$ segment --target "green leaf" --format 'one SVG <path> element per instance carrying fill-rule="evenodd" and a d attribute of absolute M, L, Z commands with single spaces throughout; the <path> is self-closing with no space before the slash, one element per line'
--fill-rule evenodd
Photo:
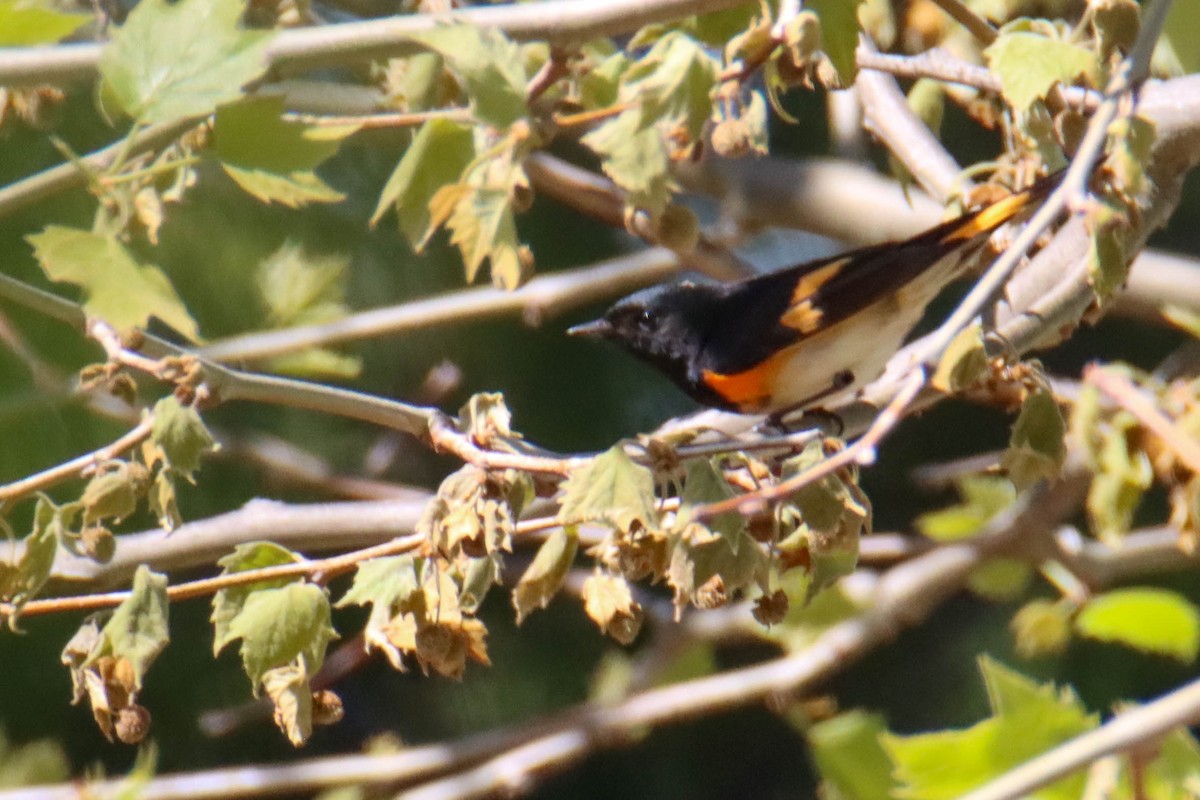
<path fill-rule="evenodd" d="M 1138 764 L 1139 769 L 1133 770 L 1132 758 L 1124 760 L 1119 791 L 1114 797 L 1137 797 L 1132 785 L 1135 781 L 1143 797 L 1167 800 L 1190 800 L 1195 797 L 1200 786 L 1200 746 L 1187 728 L 1179 728 L 1156 739 L 1151 761 L 1147 764 Z"/>
<path fill-rule="evenodd" d="M 693 141 L 701 135 L 705 124 L 712 115 L 712 103 L 710 96 L 717 80 L 718 66 L 714 58 L 697 42 L 681 31 L 671 31 L 658 40 L 650 50 L 622 76 L 622 94 L 641 102 L 641 126 L 648 126 L 661 121 L 682 127 Z"/>
<path fill-rule="evenodd" d="M 240 614 L 247 599 L 254 592 L 281 587 L 300 580 L 300 576 L 277 578 L 239 585 L 220 590 L 215 594 L 212 603 L 213 609 L 210 619 L 214 626 L 213 656 L 219 655 L 223 648 L 237 637 L 231 633 L 231 623 Z M 238 545 L 233 552 L 216 561 L 223 568 L 221 574 L 225 575 L 279 565 L 294 563 L 300 561 L 301 557 L 286 548 L 270 542 L 253 542 Z"/>
<path fill-rule="evenodd" d="M 1123 286 L 1127 277 L 1130 259 L 1126 250 L 1122 224 L 1115 220 L 1111 223 L 1099 222 L 1093 226 L 1089 250 L 1088 273 L 1089 280 L 1098 299 L 1106 301 Z M 1107 216 L 1120 215 L 1120 212 L 1112 211 Z"/>
<path fill-rule="evenodd" d="M 821 22 L 822 48 L 836 69 L 842 86 L 847 88 L 853 84 L 857 71 L 855 52 L 858 43 L 859 27 L 857 13 L 858 7 L 862 0 L 809 0 L 804 6 L 816 13 Z"/>
<path fill-rule="evenodd" d="M 826 795 L 837 800 L 874 800 L 891 797 L 895 784 L 891 776 L 892 763 L 880 742 L 880 737 L 887 730 L 882 715 L 853 710 L 813 724 L 804 731 L 824 784 Z"/>
<path fill-rule="evenodd" d="M 239 99 L 246 84 L 262 75 L 266 69 L 265 52 L 272 32 L 239 30 L 238 24 L 246 5 L 244 0 L 181 0 L 173 5 L 165 0 L 144 0 L 136 5 L 101 55 L 99 66 L 105 95 L 116 100 L 127 114 L 147 125 L 209 114 L 219 105 Z"/>
<path fill-rule="evenodd" d="M 444 186 L 456 183 L 475 156 L 473 132 L 469 127 L 447 119 L 432 119 L 423 124 L 386 183 L 371 219 L 371 224 L 375 225 L 390 207 L 395 206 L 401 231 L 415 249 L 419 249 L 428 237 L 432 219 L 429 204 L 437 190 Z"/>
<path fill-rule="evenodd" d="M 691 511 L 695 506 L 718 502 L 731 498 L 735 493 L 712 462 L 707 459 L 692 459 L 686 463 L 686 472 L 681 499 L 680 521 L 685 522 L 690 519 Z M 736 547 L 741 533 L 746 529 L 746 519 L 737 511 L 724 514 L 707 521 L 706 525 L 715 532 L 727 538 L 732 546 Z"/>
<path fill-rule="evenodd" d="M 349 257 L 341 255 L 312 255 L 296 242 L 287 241 L 261 263 L 256 273 L 256 282 L 261 301 L 266 311 L 266 325 L 273 328 L 330 322 L 345 316 L 349 309 L 345 302 L 344 293 Z"/>
<path fill-rule="evenodd" d="M 327 643 L 337 635 L 330 623 L 330 606 L 325 592 L 317 585 L 297 582 L 277 588 L 254 591 L 246 599 L 240 612 L 230 623 L 228 633 L 230 639 L 241 639 L 241 651 L 244 667 L 257 692 L 259 683 L 268 670 L 289 665 L 294 659 L 303 658 L 309 674 L 314 673 L 322 664 Z"/>
<path fill-rule="evenodd" d="M 661 213 L 670 198 L 671 181 L 668 174 L 669 158 L 661 133 L 652 125 L 643 125 L 641 109 L 632 109 L 621 114 L 582 137 L 581 142 L 602 157 L 602 169 L 615 183 L 630 194 L 629 204 L 647 209 L 652 213 Z"/>
<path fill-rule="evenodd" d="M 1153 483 L 1153 468 L 1146 453 L 1129 440 L 1136 435 L 1137 424 L 1128 414 L 1118 414 L 1103 433 L 1093 455 L 1095 473 L 1088 494 L 1086 506 L 1097 536 L 1111 543 L 1129 530 L 1134 514 L 1144 494 Z"/>
<path fill-rule="evenodd" d="M 24 550 L 17 566 L 0 562 L 0 597 L 10 601 L 17 607 L 8 619 L 8 624 L 15 629 L 20 606 L 37 595 L 49 578 L 57 552 L 59 542 L 64 532 L 64 522 L 61 509 L 57 507 L 48 498 L 39 495 L 35 508 L 32 531 L 23 539 Z"/>
<path fill-rule="evenodd" d="M 1188 664 L 1194 663 L 1200 650 L 1200 609 L 1179 594 L 1165 589 L 1149 588 L 1132 588 L 1108 592 L 1092 597 L 1075 619 L 1076 630 L 1081 634 L 1097 640 L 1120 643 L 1144 652 L 1167 656 Z"/>
<path fill-rule="evenodd" d="M 92 663 L 101 656 L 107 655 L 128 660 L 134 671 L 134 687 L 141 690 L 142 679 L 149 667 L 169 642 L 168 621 L 169 603 L 166 590 L 168 583 L 167 576 L 151 572 L 147 565 L 140 565 L 135 573 L 129 597 L 122 601 L 102 630 L 103 646 L 93 651 L 87 662 Z"/>
<path fill-rule="evenodd" d="M 197 326 L 165 275 L 156 266 L 140 264 L 126 248 L 113 237 L 73 228 L 52 225 L 27 238 L 42 269 L 51 280 L 76 284 L 83 288 L 85 296 L 84 308 L 88 315 L 102 319 L 119 330 L 146 326 L 150 317 L 155 316 L 187 337 L 198 338 Z"/>
<path fill-rule="evenodd" d="M 458 201 L 447 223 L 451 231 L 451 240 L 461 251 L 465 265 L 467 281 L 473 283 L 485 258 L 489 261 L 493 285 L 510 290 L 518 287 L 525 276 L 519 253 L 519 244 L 509 191 L 503 189 L 473 188 Z"/>
<path fill-rule="evenodd" d="M 1048 392 L 1039 390 L 1031 393 L 1027 396 L 1012 429 L 1009 446 L 1002 459 L 1002 464 L 1016 488 L 1024 488 L 1043 478 L 1052 479 L 1058 476 L 1066 456 L 1065 436 L 1066 432 L 1066 422 L 1053 396 Z"/>
<path fill-rule="evenodd" d="M 635 520 L 647 528 L 655 528 L 658 524 L 658 516 L 654 504 L 654 480 L 650 470 L 633 462 L 619 443 L 574 470 L 563 486 L 563 498 L 558 517 L 563 523 L 573 523 L 595 520 L 605 520 L 626 531 Z"/>
<path fill-rule="evenodd" d="M 1200 72 L 1200 27 L 1195 23 L 1200 17 L 1200 0 L 1176 0 L 1171 4 L 1163 32 L 1163 39 L 1167 42 L 1176 57 L 1183 72 L 1189 74 Z"/>
<path fill-rule="evenodd" d="M 1016 498 L 1015 488 L 1007 478 L 976 475 L 967 475 L 958 480 L 957 487 L 962 503 L 939 510 L 922 514 L 917 518 L 916 525 L 923 535 L 938 541 L 953 541 L 974 535 L 995 515 L 1012 504 Z"/>
<path fill-rule="evenodd" d="M 357 130 L 356 126 L 311 126 L 282 119 L 285 106 L 283 96 L 265 95 L 248 98 L 218 108 L 214 129 L 215 152 L 227 174 L 247 192 L 265 202 L 278 202 L 292 208 L 311 202 L 338 202 L 345 196 L 328 186 L 312 171 L 321 163 L 336 153 L 342 141 Z"/>
<path fill-rule="evenodd" d="M 519 47 L 496 28 L 482 28 L 466 23 L 456 23 L 449 25 L 440 25 L 428 31 L 412 35 L 411 39 L 441 55 L 453 73 L 462 80 L 476 118 L 497 128 L 506 129 L 526 114 L 525 87 L 527 79 Z"/>
<path fill-rule="evenodd" d="M 516 614 L 517 625 L 521 624 L 525 618 L 534 608 L 545 608 L 559 590 L 574 560 L 578 546 L 578 535 L 575 526 L 567 525 L 553 532 L 540 547 L 534 559 L 521 578 L 512 594 L 512 601 Z"/>
<path fill-rule="evenodd" d="M 883 734 L 882 744 L 895 766 L 894 774 L 900 785 L 892 797 L 926 800 L 951 800 L 1055 746 L 1096 727 L 1097 716 L 1088 714 L 1072 690 L 1059 690 L 1052 684 L 1041 685 L 985 657 L 980 662 L 994 715 L 968 728 L 909 736 Z M 1038 800 L 1079 800 L 1087 777 L 1081 770 L 1029 796 Z"/>
<path fill-rule="evenodd" d="M 92 18 L 90 14 L 67 13 L 42 6 L 30 4 L 27 0 L 0 0 L 0 47 L 19 47 L 57 42 L 75 31 Z"/>
<path fill-rule="evenodd" d="M 1018 30 L 1002 33 L 985 51 L 988 65 L 1000 78 L 1003 96 L 1019 111 L 1026 111 L 1037 99 L 1044 99 L 1056 83 L 1069 85 L 1078 78 L 1095 75 L 1097 68 L 1094 54 L 1082 46 L 1051 38 L 1027 31 Z"/>
<path fill-rule="evenodd" d="M 413 556 L 394 556 L 372 559 L 359 564 L 351 587 L 335 605 L 340 608 L 350 605 L 364 605 L 373 604 L 387 608 L 410 597 L 421 589 L 420 564 Z"/>
<path fill-rule="evenodd" d="M 154 419 L 151 433 L 153 441 L 161 448 L 173 470 L 190 480 L 200 465 L 202 456 L 215 450 L 217 446 L 194 407 L 181 405 L 172 394 L 157 401 L 154 408 Z"/>

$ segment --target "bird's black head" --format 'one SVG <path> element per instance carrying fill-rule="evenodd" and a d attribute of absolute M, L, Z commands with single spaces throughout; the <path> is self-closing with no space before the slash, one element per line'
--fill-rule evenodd
<path fill-rule="evenodd" d="M 706 337 L 721 296 L 721 287 L 686 283 L 655 287 L 635 293 L 617 302 L 600 319 L 571 328 L 569 334 L 614 340 L 635 355 L 655 366 L 693 396 L 704 390 L 699 381 L 700 362 Z"/>

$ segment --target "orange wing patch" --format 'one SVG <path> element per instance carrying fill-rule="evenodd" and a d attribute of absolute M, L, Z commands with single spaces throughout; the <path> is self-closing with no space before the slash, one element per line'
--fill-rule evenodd
<path fill-rule="evenodd" d="M 996 228 L 1015 216 L 1028 206 L 1034 198 L 1029 192 L 1011 195 L 985 208 L 945 235 L 941 241 L 946 243 L 967 241 Z"/>
<path fill-rule="evenodd" d="M 798 331 L 804 334 L 810 334 L 820 329 L 824 315 L 824 311 L 815 305 L 811 299 L 807 299 L 790 307 L 780 318 L 780 324 Z"/>
<path fill-rule="evenodd" d="M 745 371 L 731 374 L 722 374 L 707 370 L 702 371 L 702 380 L 711 389 L 731 404 L 736 406 L 745 413 L 761 410 L 770 405 L 773 393 L 773 387 L 779 374 L 785 367 L 793 355 L 792 348 L 785 348 Z"/>
<path fill-rule="evenodd" d="M 811 298 L 821 287 L 839 274 L 847 264 L 847 259 L 842 258 L 805 275 L 798 280 L 791 297 L 791 305 L 798 305 Z"/>

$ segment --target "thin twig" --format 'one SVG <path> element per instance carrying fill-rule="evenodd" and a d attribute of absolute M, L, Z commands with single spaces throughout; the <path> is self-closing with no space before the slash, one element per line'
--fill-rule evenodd
<path fill-rule="evenodd" d="M 959 0 L 934 0 L 935 4 L 966 28 L 985 46 L 991 44 L 997 38 L 998 32 L 989 22 L 978 15 Z"/>
<path fill-rule="evenodd" d="M 151 435 L 153 424 L 153 415 L 147 415 L 138 425 L 114 441 L 94 451 L 0 487 L 0 506 L 38 491 L 42 491 L 60 482 L 81 476 L 87 471 L 105 462 L 116 458 L 139 444 Z"/>
<path fill-rule="evenodd" d="M 1200 723 L 1200 680 L 1195 680 L 1145 705 L 1120 712 L 1108 722 L 1022 764 L 983 786 L 961 796 L 958 800 L 1015 800 L 1030 796 L 1042 788 L 1109 755 L 1132 752 L 1170 733 Z"/>
<path fill-rule="evenodd" d="M 421 546 L 427 540 L 423 534 L 412 534 L 389 542 L 329 558 L 278 565 L 217 576 L 168 586 L 166 592 L 169 600 L 176 601 L 211 595 L 223 589 L 274 579 L 315 575 L 332 576 L 353 569 L 361 562 L 374 558 L 410 552 Z M 21 616 L 34 616 L 54 613 L 86 611 L 117 606 L 131 595 L 130 590 L 56 598 L 34 599 L 15 609 L 0 603 L 0 617 L 19 611 Z"/>
<path fill-rule="evenodd" d="M 1190 433 L 1184 430 L 1160 411 L 1152 401 L 1145 396 L 1143 392 L 1130 381 L 1112 370 L 1107 370 L 1093 364 L 1084 368 L 1083 381 L 1094 386 L 1137 419 L 1142 425 L 1157 436 L 1163 446 L 1172 452 L 1191 472 L 1200 474 L 1200 447 Z"/>

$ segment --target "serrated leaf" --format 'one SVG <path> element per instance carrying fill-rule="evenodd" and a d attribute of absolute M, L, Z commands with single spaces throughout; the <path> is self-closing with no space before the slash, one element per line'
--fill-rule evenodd
<path fill-rule="evenodd" d="M 1009 446 L 1002 459 L 1002 463 L 1014 485 L 1020 489 L 1031 485 L 1041 479 L 1053 479 L 1058 476 L 1066 456 L 1066 421 L 1053 396 L 1048 391 L 1034 391 L 1027 396 L 1011 432 Z"/>
<path fill-rule="evenodd" d="M 1141 651 L 1170 657 L 1188 664 L 1194 663 L 1200 650 L 1200 609 L 1179 594 L 1165 589 L 1149 588 L 1132 588 L 1107 592 L 1091 598 L 1076 617 L 1075 628 L 1081 634 L 1097 640 L 1120 643 Z"/>
<path fill-rule="evenodd" d="M 857 71 L 855 52 L 858 43 L 859 27 L 857 12 L 861 0 L 807 0 L 805 7 L 815 12 L 821 21 L 822 48 L 836 69 L 842 87 L 847 88 L 853 84 Z"/>
<path fill-rule="evenodd" d="M 283 115 L 287 109 L 283 95 L 266 94 L 244 98 L 235 103 L 224 105 L 217 110 L 213 132 L 213 149 L 218 158 L 226 164 L 284 174 L 296 171 L 311 171 L 336 153 L 344 140 L 359 130 L 356 125 L 318 126 L 285 119 Z"/>
<path fill-rule="evenodd" d="M 510 290 L 517 288 L 525 277 L 519 254 L 519 243 L 509 192 L 501 189 L 475 188 L 460 199 L 446 223 L 451 231 L 451 242 L 460 249 L 465 264 L 467 281 L 473 283 L 484 260 L 488 259 L 493 285 Z"/>
<path fill-rule="evenodd" d="M 345 199 L 346 195 L 330 187 L 314 173 L 301 171 L 284 174 L 276 173 L 261 169 L 248 169 L 228 164 L 222 164 L 222 168 L 231 179 L 250 195 L 266 203 L 276 202 L 289 208 L 298 208 L 309 203 L 335 203 Z"/>
<path fill-rule="evenodd" d="M 718 68 L 716 60 L 698 43 L 682 31 L 671 31 L 658 40 L 642 58 L 623 74 L 622 94 L 636 98 L 641 104 L 641 126 L 649 126 L 660 121 L 683 128 L 692 141 L 701 135 L 705 124 L 712 114 L 711 93 L 716 83 Z"/>
<path fill-rule="evenodd" d="M 320 668 L 328 642 L 337 636 L 330 623 L 330 605 L 325 592 L 314 584 L 296 582 L 281 587 L 254 591 L 247 597 L 240 612 L 229 624 L 228 635 L 231 640 L 241 639 L 241 652 L 244 668 L 257 693 L 259 683 L 269 669 L 288 665 L 295 659 L 303 656 L 310 674 Z"/>
<path fill-rule="evenodd" d="M 415 594 L 421 587 L 419 560 L 411 556 L 394 556 L 372 559 L 359 564 L 351 587 L 335 605 L 340 608 L 350 605 L 364 605 L 373 604 L 388 607 Z"/>
<path fill-rule="evenodd" d="M 68 13 L 29 3 L 25 0 L 0 0 L 0 47 L 20 47 L 57 42 L 75 31 L 92 18 L 89 14 Z"/>
<path fill-rule="evenodd" d="M 578 546 L 577 528 L 567 525 L 553 532 L 542 544 L 532 562 L 520 579 L 512 594 L 512 603 L 516 612 L 516 621 L 519 626 L 534 608 L 545 608 L 553 597 L 557 594 L 574 560 Z"/>
<path fill-rule="evenodd" d="M 217 446 L 194 407 L 181 405 L 172 394 L 157 401 L 154 408 L 154 418 L 151 435 L 153 440 L 162 450 L 172 469 L 190 481 L 195 471 L 199 468 L 202 456 L 215 450 Z"/>
<path fill-rule="evenodd" d="M 133 666 L 134 688 L 141 690 L 142 679 L 149 667 L 169 642 L 168 620 L 169 604 L 166 590 L 168 583 L 167 576 L 151 572 L 147 566 L 141 564 L 135 573 L 129 597 L 122 601 L 101 631 L 104 644 L 92 653 L 88 660 L 93 663 L 98 656 L 107 655 L 126 660 Z"/>
<path fill-rule="evenodd" d="M 892 797 L 926 800 L 951 800 L 1055 746 L 1096 727 L 1097 716 L 1088 714 L 1073 691 L 1056 689 L 1052 684 L 1040 685 L 988 658 L 982 658 L 981 666 L 993 711 L 992 716 L 966 729 L 905 736 L 884 733 L 882 744 L 895 766 L 894 775 L 900 785 Z M 1086 777 L 1082 771 L 1059 780 L 1029 796 L 1038 800 L 1076 800 L 1082 795 Z"/>
<path fill-rule="evenodd" d="M 267 312 L 267 326 L 282 327 L 329 322 L 343 317 L 349 310 L 344 299 L 344 287 L 350 258 L 339 254 L 329 255 L 312 255 L 296 242 L 287 241 L 260 264 L 255 277 L 261 301 Z"/>
<path fill-rule="evenodd" d="M 265 51 L 273 33 L 240 30 L 238 25 L 245 8 L 244 0 L 181 0 L 173 5 L 165 0 L 145 0 L 137 4 L 102 53 L 99 64 L 105 96 L 117 101 L 125 112 L 146 125 L 209 114 L 219 105 L 241 97 L 243 87 L 266 71 Z"/>
<path fill-rule="evenodd" d="M 653 125 L 643 125 L 641 109 L 632 109 L 621 114 L 582 137 L 581 142 L 602 157 L 602 169 L 615 183 L 630 194 L 629 204 L 647 209 L 652 213 L 661 213 L 670 199 L 672 183 L 668 173 L 669 157 L 660 132 Z"/>
<path fill-rule="evenodd" d="M 1118 415 L 1103 433 L 1093 455 L 1095 473 L 1089 490 L 1086 505 L 1096 536 L 1111 543 L 1129 530 L 1134 514 L 1144 494 L 1153 483 L 1153 468 L 1146 453 L 1131 443 L 1129 437 L 1135 434 L 1136 423 L 1126 415 Z"/>
<path fill-rule="evenodd" d="M 592 520 L 606 520 L 625 531 L 636 520 L 648 529 L 657 527 L 658 517 L 654 504 L 654 480 L 650 470 L 633 462 L 628 456 L 621 445 L 617 444 L 573 471 L 563 486 L 564 495 L 558 516 L 559 521 L 570 524 Z"/>
<path fill-rule="evenodd" d="M 735 493 L 712 462 L 706 459 L 692 459 L 686 463 L 686 472 L 681 499 L 680 520 L 689 519 L 691 510 L 695 506 L 722 501 L 733 497 Z M 729 512 L 706 521 L 707 527 L 727 538 L 731 546 L 737 548 L 739 541 L 739 536 L 746 528 L 746 519 L 739 512 Z"/>
<path fill-rule="evenodd" d="M 346 196 L 328 185 L 313 172 L 318 165 L 336 153 L 342 141 L 358 129 L 352 126 L 332 127 L 307 125 L 283 119 L 284 97 L 264 94 L 218 108 L 214 129 L 215 151 L 225 172 L 248 193 L 265 202 L 276 202 L 294 208 L 309 202 L 338 202 Z"/>
<path fill-rule="evenodd" d="M 429 204 L 435 194 L 441 187 L 458 182 L 475 156 L 474 135 L 469 127 L 447 119 L 432 119 L 423 124 L 389 178 L 382 191 L 369 224 L 375 225 L 388 209 L 395 207 L 401 231 L 414 249 L 419 251 L 429 236 L 432 220 Z"/>
<path fill-rule="evenodd" d="M 228 644 L 236 638 L 230 631 L 230 624 L 241 612 L 247 598 L 256 591 L 277 588 L 302 579 L 298 576 L 278 578 L 229 587 L 218 591 L 212 601 L 213 610 L 210 619 L 214 626 L 213 652 L 215 657 Z M 217 564 L 222 567 L 222 575 L 230 574 L 297 562 L 301 560 L 300 556 L 281 546 L 270 542 L 252 542 L 239 545 L 229 554 L 217 560 Z"/>
<path fill-rule="evenodd" d="M 853 710 L 808 726 L 804 731 L 817 767 L 826 787 L 835 789 L 838 800 L 873 800 L 891 797 L 895 784 L 891 776 L 892 764 L 880 742 L 880 736 L 887 731 L 882 715 Z"/>
<path fill-rule="evenodd" d="M 1026 111 L 1037 99 L 1044 99 L 1055 84 L 1069 85 L 1079 77 L 1094 75 L 1097 69 L 1095 55 L 1089 50 L 1079 45 L 1030 32 L 1018 30 L 1001 34 L 984 52 L 989 66 L 1000 79 L 1004 97 L 1019 111 Z"/>
<path fill-rule="evenodd" d="M 482 121 L 501 129 L 507 128 L 526 114 L 525 87 L 527 79 L 519 47 L 496 28 L 483 28 L 460 22 L 449 25 L 440 25 L 430 30 L 412 35 L 411 39 L 441 55 L 450 69 L 461 79 L 476 117 Z"/>
<path fill-rule="evenodd" d="M 73 228 L 52 225 L 27 238 L 42 269 L 51 280 L 76 284 L 83 289 L 85 296 L 84 308 L 88 315 L 102 319 L 118 330 L 146 326 L 152 314 L 190 339 L 198 338 L 198 328 L 167 278 L 156 266 L 140 264 L 126 248 L 113 237 Z"/>

